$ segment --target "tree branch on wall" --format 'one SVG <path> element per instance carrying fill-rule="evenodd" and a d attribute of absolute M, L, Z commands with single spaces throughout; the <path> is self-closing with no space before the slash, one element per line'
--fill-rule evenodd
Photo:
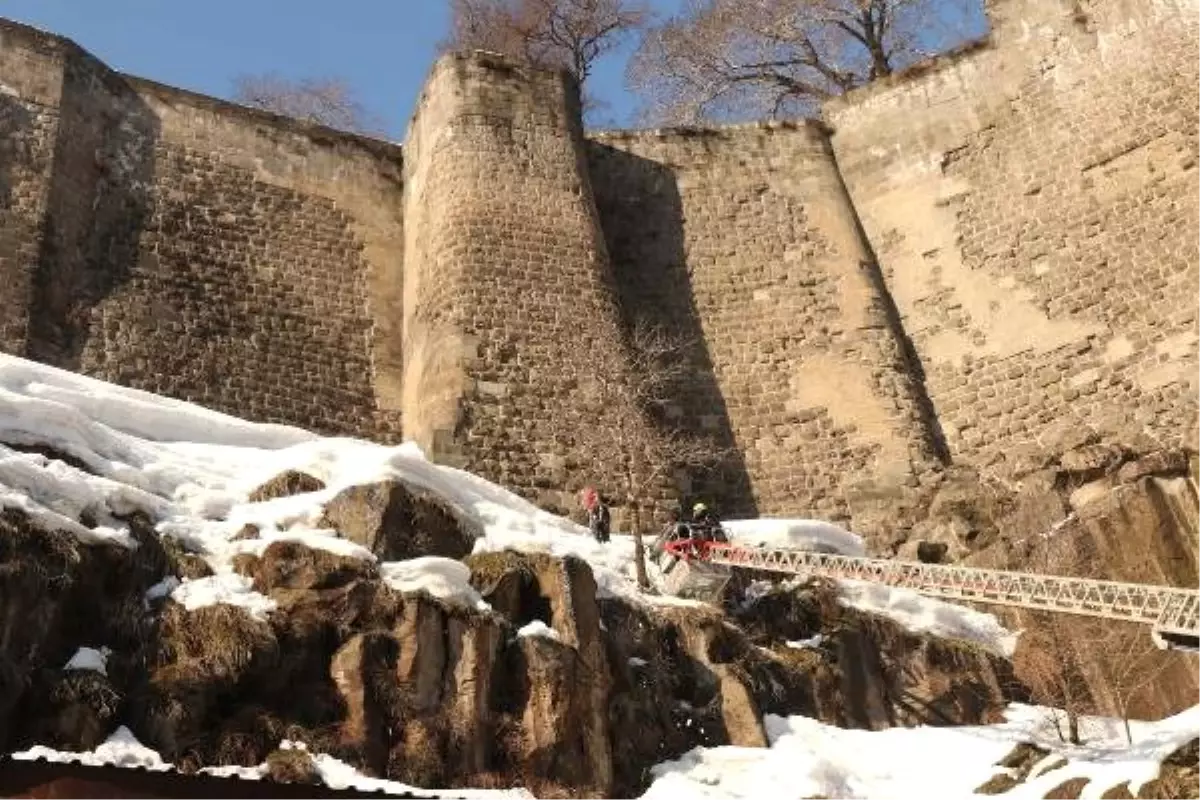
<path fill-rule="evenodd" d="M 612 52 L 649 21 L 649 7 L 643 0 L 451 0 L 451 34 L 439 45 L 442 51 L 472 49 L 491 51 L 545 69 L 568 69 L 581 85 L 585 112 L 594 110 L 601 104 L 587 89 L 587 82 L 597 61 Z"/>
<path fill-rule="evenodd" d="M 345 131 L 386 138 L 386 126 L 381 119 L 369 113 L 346 81 L 335 77 L 290 79 L 275 74 L 239 75 L 234 81 L 233 101 L 256 108 Z"/>
<path fill-rule="evenodd" d="M 671 334 L 648 322 L 633 324 L 621 348 L 606 348 L 573 364 L 571 376 L 582 395 L 584 408 L 606 423 L 581 427 L 576 433 L 576 449 L 594 474 L 612 476 L 615 486 L 600 486 L 601 493 L 612 492 L 628 514 L 628 526 L 634 537 L 636 576 L 641 588 L 649 587 L 642 536 L 646 513 L 655 503 L 654 491 L 680 471 L 693 472 L 718 468 L 731 454 L 710 437 L 687 431 L 671 408 L 686 389 L 690 360 L 687 355 L 694 343 Z"/>
<path fill-rule="evenodd" d="M 627 84 L 642 96 L 642 115 L 647 122 L 681 124 L 749 118 L 816 116 L 821 102 L 891 73 L 962 41 L 973 33 L 972 16 L 981 16 L 978 0 L 687 0 L 681 13 L 648 28 L 627 68 Z"/>

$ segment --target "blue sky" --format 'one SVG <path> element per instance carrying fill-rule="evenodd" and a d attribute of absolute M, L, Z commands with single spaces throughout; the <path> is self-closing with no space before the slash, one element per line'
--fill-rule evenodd
<path fill-rule="evenodd" d="M 245 73 L 275 72 L 290 77 L 337 75 L 351 83 L 368 109 L 385 120 L 392 135 L 400 137 L 433 58 L 435 45 L 448 28 L 448 13 L 442 0 L 127 0 L 0 0 L 0 15 L 69 37 L 115 69 L 206 94 L 228 96 L 235 76 Z M 612 103 L 609 112 L 618 120 L 627 118 L 634 101 L 623 93 L 623 57 L 617 55 L 600 64 L 594 77 L 596 92 Z M 679 0 L 655 0 L 656 8 L 673 11 Z"/>
<path fill-rule="evenodd" d="M 447 32 L 448 16 L 446 0 L 0 0 L 0 15 L 67 36 L 115 69 L 214 96 L 228 96 L 237 75 L 274 72 L 291 78 L 333 76 L 347 79 L 372 114 L 384 120 L 392 137 L 400 139 L 434 56 L 436 42 Z M 590 80 L 595 94 L 610 105 L 594 122 L 600 127 L 628 125 L 636 101 L 624 91 L 624 63 L 633 42 L 598 64 Z M 650 0 L 656 14 L 670 15 L 680 7 L 682 0 Z"/>

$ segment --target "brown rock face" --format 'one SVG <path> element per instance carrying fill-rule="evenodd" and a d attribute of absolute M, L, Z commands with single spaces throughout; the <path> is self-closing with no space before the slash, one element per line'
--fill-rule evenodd
<path fill-rule="evenodd" d="M 1026 696 L 1006 660 L 972 643 L 914 633 L 885 618 L 839 606 L 832 584 L 816 582 L 792 591 L 774 590 L 732 615 L 746 630 L 751 642 L 767 649 L 785 663 L 805 666 L 805 680 L 799 688 L 799 696 L 807 698 L 804 712 L 829 723 L 849 727 L 877 729 L 901 725 L 981 724 L 999 719 L 999 713 L 1010 700 Z M 781 713 L 773 702 L 768 702 L 765 713 Z M 787 641 L 809 643 L 803 648 L 788 647 Z"/>
<path fill-rule="evenodd" d="M 89 741 L 98 726 L 111 716 L 107 706 L 115 702 L 98 683 L 94 687 L 88 679 L 63 679 L 57 672 L 82 645 L 109 645 L 118 651 L 132 652 L 147 633 L 142 600 L 145 590 L 158 581 L 168 569 L 168 558 L 155 535 L 147 530 L 144 517 L 130 519 L 131 531 L 139 545 L 136 551 L 113 545 L 82 545 L 73 534 L 40 530 L 21 510 L 0 509 L 0 750 L 22 740 L 22 729 L 29 726 L 66 744 Z M 67 715 L 77 715 L 79 728 L 73 732 L 59 729 L 55 720 L 46 718 L 50 708 Z"/>
<path fill-rule="evenodd" d="M 147 616 L 142 603 L 145 589 L 178 560 L 148 544 L 137 551 L 82 548 L 72 539 L 42 533 L 17 516 L 4 515 L 10 536 L 0 538 L 0 592 L 43 625 L 31 632 L 6 605 L 0 676 L 8 706 L 0 709 L 8 746 L 41 743 L 72 749 L 93 747 L 121 724 L 186 772 L 205 766 L 267 764 L 274 781 L 312 781 L 311 761 L 299 751 L 279 751 L 281 740 L 301 741 L 372 774 L 432 788 L 525 786 L 539 796 L 635 796 L 645 790 L 651 766 L 700 745 L 764 746 L 763 713 L 807 713 L 831 722 L 869 727 L 926 722 L 978 722 L 998 700 L 998 665 L 964 646 L 923 640 L 882 621 L 855 617 L 815 590 L 798 601 L 779 591 L 732 620 L 716 608 L 634 606 L 615 598 L 599 600 L 591 568 L 579 559 L 507 552 L 470 556 L 472 581 L 494 610 L 465 609 L 422 594 L 400 595 L 382 581 L 374 564 L 276 541 L 259 556 L 242 557 L 236 566 L 277 605 L 264 621 L 228 604 L 188 610 L 168 599 Z M 81 642 L 113 648 L 108 675 L 58 670 Z M 823 634 L 830 645 L 802 651 L 782 647 L 783 640 Z M 549 634 L 516 635 L 534 620 L 546 624 Z"/>
<path fill-rule="evenodd" d="M 247 498 L 252 502 L 263 502 L 272 499 L 319 491 L 325 488 L 325 484 L 320 480 L 306 473 L 292 470 L 288 470 L 276 476 L 252 491 Z"/>
<path fill-rule="evenodd" d="M 1194 482 L 1185 476 L 1139 478 L 1106 492 L 1082 508 L 1049 539 L 1033 538 L 1025 548 L 999 554 L 989 564 L 999 568 L 1187 587 L 1197 586 L 1197 496 Z M 1200 683 L 1195 656 L 1154 649 L 1145 626 L 1127 626 L 1086 619 L 1006 609 L 991 609 L 1012 629 L 1025 629 L 1013 658 L 1019 674 L 1030 685 L 1051 659 L 1075 677 L 1065 685 L 1080 685 L 1075 698 L 1081 712 L 1120 715 L 1123 703 L 1134 718 L 1157 719 L 1193 706 Z M 1136 659 L 1138 674 L 1156 676 L 1135 689 L 1124 665 Z"/>
<path fill-rule="evenodd" d="M 368 485 L 352 487 L 343 491 L 327 504 L 322 524 L 335 529 L 344 537 L 365 547 L 384 560 L 401 560 L 421 556 L 463 557 L 471 551 L 476 535 L 469 522 L 455 514 L 445 502 L 431 492 L 395 480 Z"/>

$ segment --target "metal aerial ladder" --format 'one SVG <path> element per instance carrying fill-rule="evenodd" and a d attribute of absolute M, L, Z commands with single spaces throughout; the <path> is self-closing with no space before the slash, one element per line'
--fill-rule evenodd
<path fill-rule="evenodd" d="M 1151 626 L 1152 638 L 1161 649 L 1200 650 L 1200 591 L 1182 588 L 859 557 L 789 549 L 755 548 L 708 541 L 674 543 L 673 551 L 684 559 L 722 568 L 740 567 L 797 575 L 862 581 L 908 589 L 933 597 L 1132 622 Z"/>

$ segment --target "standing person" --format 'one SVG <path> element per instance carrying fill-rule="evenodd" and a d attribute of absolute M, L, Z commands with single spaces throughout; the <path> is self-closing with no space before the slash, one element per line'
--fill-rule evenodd
<path fill-rule="evenodd" d="M 715 512 L 701 501 L 693 506 L 693 523 L 701 533 L 701 537 L 709 541 L 724 542 L 725 538 L 720 521 Z"/>
<path fill-rule="evenodd" d="M 588 514 L 588 523 L 590 531 L 598 543 L 608 543 L 610 536 L 610 529 L 611 519 L 609 509 L 602 501 L 595 489 L 587 486 L 583 493 L 583 502 Z"/>

